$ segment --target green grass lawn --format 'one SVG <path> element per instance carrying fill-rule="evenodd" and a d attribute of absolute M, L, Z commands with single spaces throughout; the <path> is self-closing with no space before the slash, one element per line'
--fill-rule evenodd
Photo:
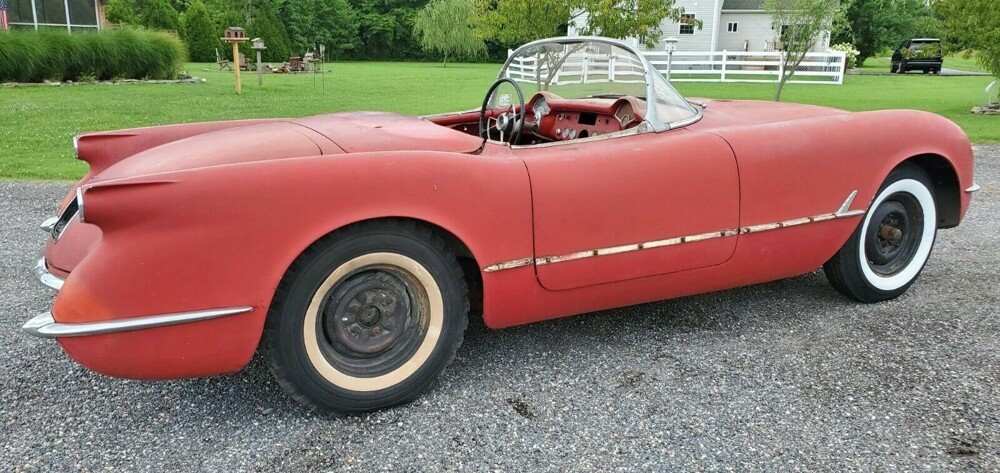
<path fill-rule="evenodd" d="M 960 71 L 979 72 L 986 72 L 977 62 L 976 58 L 973 56 L 966 58 L 961 54 L 951 54 L 944 57 L 943 67 Z M 890 69 L 891 57 L 873 57 L 866 60 L 862 68 L 865 70 L 882 70 L 888 73 Z"/>
<path fill-rule="evenodd" d="M 208 79 L 204 84 L 50 86 L 0 89 L 0 178 L 76 179 L 86 171 L 86 164 L 72 159 L 72 136 L 82 132 L 187 122 L 258 117 L 293 117 L 353 110 L 375 110 L 417 115 L 476 108 L 499 69 L 496 64 L 450 64 L 446 69 L 435 63 L 339 63 L 328 65 L 328 75 L 264 75 L 264 86 L 258 86 L 256 74 L 244 73 L 243 96 L 236 96 L 233 91 L 234 80 L 230 72 L 215 72 L 215 64 L 188 64 L 188 73 Z M 826 105 L 854 111 L 909 107 L 939 113 L 959 123 L 975 142 L 1000 142 L 1000 117 L 972 116 L 969 108 L 984 101 L 983 89 L 992 79 L 988 77 L 941 77 L 912 75 L 903 77 L 847 76 L 844 85 L 787 85 L 783 101 Z M 773 84 L 678 83 L 677 88 L 688 97 L 770 100 L 773 95 Z"/>

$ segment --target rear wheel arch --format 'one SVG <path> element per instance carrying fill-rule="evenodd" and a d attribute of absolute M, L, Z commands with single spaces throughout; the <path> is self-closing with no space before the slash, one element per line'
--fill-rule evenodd
<path fill-rule="evenodd" d="M 305 248 L 288 267 L 276 289 L 267 316 L 259 349 L 263 352 L 274 375 L 291 396 L 308 408 L 348 413 L 366 411 L 408 402 L 425 390 L 451 362 L 462 342 L 469 310 L 475 308 L 478 266 L 470 250 L 457 236 L 439 226 L 416 218 L 372 218 L 344 225 L 320 237 Z M 333 297 L 343 302 L 332 322 L 316 295 L 333 290 Z M 380 308 L 369 322 L 350 308 L 359 302 Z M 398 301 L 394 294 L 378 296 L 401 284 L 406 287 Z M 376 338 L 391 335 L 402 343 L 383 340 L 380 346 Z M 318 288 L 312 287 L 318 275 L 322 281 Z M 374 327 L 366 339 L 363 333 L 367 327 Z M 385 372 L 379 371 L 386 362 L 391 365 Z M 349 327 L 349 317 L 360 317 Z M 395 274 L 390 279 L 381 274 Z"/>
<path fill-rule="evenodd" d="M 286 266 L 278 281 L 283 281 L 293 269 L 296 263 L 313 248 L 337 234 L 354 227 L 383 224 L 394 222 L 401 223 L 409 223 L 428 229 L 436 236 L 442 239 L 449 250 L 457 257 L 469 290 L 469 295 L 471 306 L 471 314 L 482 314 L 483 289 L 481 267 L 477 259 L 467 244 L 453 232 L 439 225 L 423 219 L 408 217 L 375 217 L 344 224 L 320 236 L 300 251 L 295 256 Z M 272 297 L 272 304 L 276 301 Z"/>
<path fill-rule="evenodd" d="M 954 167 L 948 159 L 940 155 L 932 153 L 928 153 L 910 157 L 906 159 L 897 166 L 914 165 L 923 170 L 931 179 L 934 185 L 935 204 L 938 210 L 938 228 L 952 228 L 959 224 L 961 212 L 961 191 L 958 175 Z"/>

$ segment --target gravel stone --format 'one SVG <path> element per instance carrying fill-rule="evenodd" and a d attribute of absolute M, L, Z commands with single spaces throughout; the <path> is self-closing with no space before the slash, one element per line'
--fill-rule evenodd
<path fill-rule="evenodd" d="M 410 405 L 355 417 L 334 417 L 306 412 L 287 398 L 258 357 L 240 374 L 163 383 L 112 379 L 91 372 L 71 361 L 54 341 L 35 339 L 21 332 L 20 324 L 49 308 L 54 294 L 34 281 L 29 268 L 44 239 L 37 225 L 53 213 L 71 184 L 63 182 L 0 182 L 0 256 L 0 469 L 19 471 L 220 471 L 328 470 L 359 471 L 695 471 L 1000 471 L 1000 231 L 1000 146 L 981 146 L 976 149 L 978 192 L 966 220 L 959 228 L 939 232 L 936 248 L 920 279 L 902 298 L 866 306 L 844 299 L 829 286 L 821 271 L 784 281 L 495 331 L 473 320 L 456 361 L 431 391 Z"/>

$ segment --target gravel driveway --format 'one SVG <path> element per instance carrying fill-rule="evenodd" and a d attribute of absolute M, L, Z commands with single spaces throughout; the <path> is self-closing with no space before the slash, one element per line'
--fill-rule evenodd
<path fill-rule="evenodd" d="M 49 308 L 53 294 L 34 281 L 28 268 L 44 237 L 36 225 L 51 214 L 69 184 L 0 182 L 2 234 L 0 289 L 0 469 L 27 470 L 323 470 L 462 471 L 693 470 L 925 470 L 1000 471 L 1000 231 L 1000 146 L 978 148 L 977 180 L 983 187 L 962 227 L 940 232 L 934 254 L 919 281 L 899 300 L 875 305 L 853 304 L 830 288 L 821 272 L 770 284 L 593 314 L 500 331 L 473 322 L 456 362 L 432 391 L 411 405 L 350 419 L 309 414 L 287 399 L 259 358 L 237 375 L 175 382 L 137 382 L 100 377 L 73 363 L 54 342 L 32 338 L 19 331 L 22 322 Z"/>

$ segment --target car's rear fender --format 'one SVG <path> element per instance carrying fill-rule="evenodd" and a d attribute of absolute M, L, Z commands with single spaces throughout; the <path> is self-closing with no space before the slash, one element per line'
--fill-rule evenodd
<path fill-rule="evenodd" d="M 192 123 L 146 127 L 82 134 L 73 139 L 77 157 L 90 165 L 90 169 L 82 183 L 121 160 L 140 152 L 163 144 L 214 131 L 275 121 L 280 121 L 280 119 L 254 119 L 250 120 L 240 120 Z"/>
<path fill-rule="evenodd" d="M 398 152 L 287 159 L 199 169 L 85 185 L 85 220 L 102 228 L 102 239 L 69 275 L 52 311 L 57 323 L 77 323 L 238 306 L 253 307 L 250 313 L 178 326 L 59 340 L 71 355 L 94 370 L 113 375 L 136 378 L 198 376 L 237 370 L 249 360 L 258 342 L 265 317 L 278 284 L 294 260 L 315 241 L 340 228 L 372 218 L 410 218 L 429 222 L 459 239 L 479 262 L 505 261 L 532 254 L 530 188 L 524 163 L 511 158 L 425 152 L 415 153 Z M 140 355 L 120 360 L 106 358 L 109 347 Z M 487 280 L 484 291 L 488 299 L 493 293 Z M 147 350 L 151 343 L 160 349 Z"/>

